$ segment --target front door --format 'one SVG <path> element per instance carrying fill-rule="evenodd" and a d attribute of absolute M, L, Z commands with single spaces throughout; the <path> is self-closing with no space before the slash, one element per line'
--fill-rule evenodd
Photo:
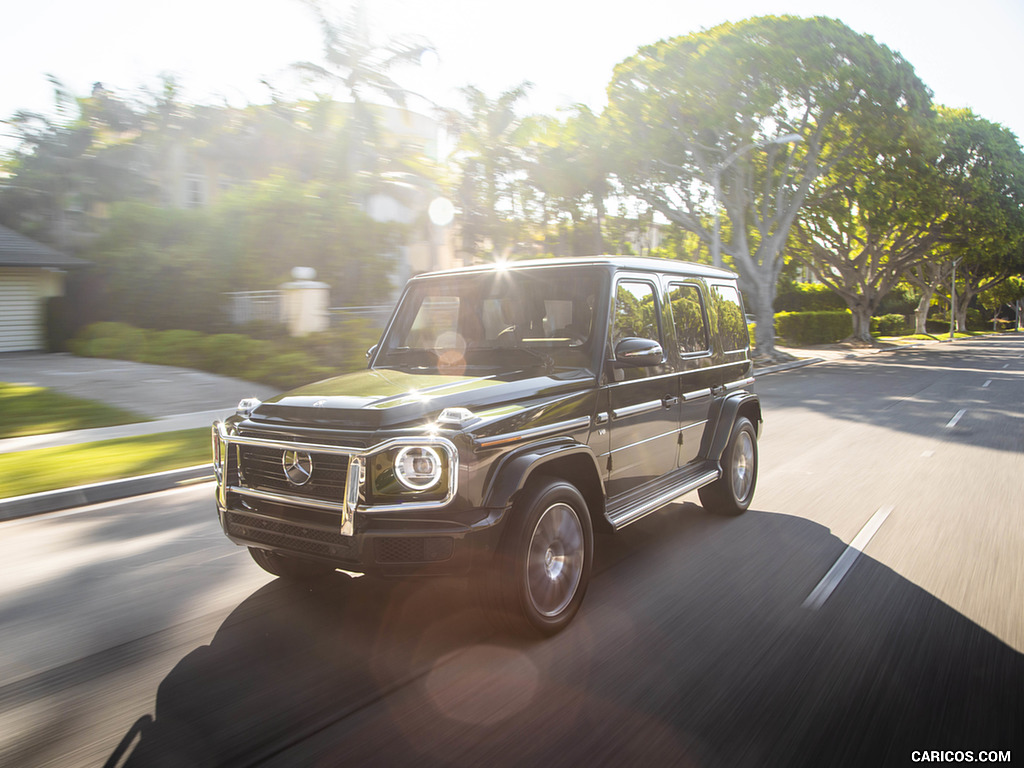
<path fill-rule="evenodd" d="M 662 476 L 676 467 L 678 430 L 681 413 L 679 373 L 675 365 L 667 359 L 662 365 L 615 368 L 608 389 L 610 448 L 606 486 L 609 497 L 625 493 Z M 632 337 L 656 340 L 664 346 L 665 342 L 661 301 L 653 279 L 638 277 L 620 277 L 617 284 L 610 332 L 612 350 L 621 339 Z"/>

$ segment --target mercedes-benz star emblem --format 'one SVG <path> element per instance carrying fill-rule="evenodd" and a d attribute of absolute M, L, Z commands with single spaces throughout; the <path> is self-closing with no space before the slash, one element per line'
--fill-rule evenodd
<path fill-rule="evenodd" d="M 290 483 L 296 486 L 301 486 L 305 484 L 310 480 L 313 469 L 313 463 L 310 454 L 303 452 L 292 450 L 284 450 L 282 457 L 282 466 L 286 477 Z"/>

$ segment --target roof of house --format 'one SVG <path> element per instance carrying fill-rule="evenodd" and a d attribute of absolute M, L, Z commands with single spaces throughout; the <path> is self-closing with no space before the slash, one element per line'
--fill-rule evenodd
<path fill-rule="evenodd" d="M 81 267 L 90 263 L 78 258 L 65 255 L 49 247 L 16 232 L 0 224 L 0 267 L 30 267 L 43 268 L 47 267 L 66 268 Z"/>

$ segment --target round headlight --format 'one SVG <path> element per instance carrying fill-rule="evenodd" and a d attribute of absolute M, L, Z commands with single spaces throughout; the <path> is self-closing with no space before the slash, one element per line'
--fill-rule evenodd
<path fill-rule="evenodd" d="M 441 457 L 435 449 L 427 446 L 409 446 L 401 449 L 396 456 L 394 466 L 395 474 L 401 483 L 411 490 L 426 490 L 436 485 L 441 478 L 443 469 Z"/>

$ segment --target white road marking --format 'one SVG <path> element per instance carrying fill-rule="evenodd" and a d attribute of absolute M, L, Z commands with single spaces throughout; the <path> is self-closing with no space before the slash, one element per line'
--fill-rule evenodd
<path fill-rule="evenodd" d="M 950 429 L 954 428 L 966 412 L 966 409 L 960 409 L 954 416 L 945 426 L 946 429 Z"/>
<path fill-rule="evenodd" d="M 817 610 L 822 606 L 852 567 L 859 556 L 875 534 L 893 510 L 892 506 L 879 508 L 864 526 L 844 552 L 803 603 L 802 607 L 812 610 Z"/>
<path fill-rule="evenodd" d="M 925 450 L 921 455 L 926 458 L 930 458 L 934 456 L 936 451 L 932 450 Z"/>
<path fill-rule="evenodd" d="M 1009 368 L 1010 363 L 1006 363 L 1005 365 L 1004 363 L 1003 369 L 1005 369 Z"/>
<path fill-rule="evenodd" d="M 982 386 L 982 388 L 988 388 L 992 382 L 992 380 L 987 380 Z"/>

